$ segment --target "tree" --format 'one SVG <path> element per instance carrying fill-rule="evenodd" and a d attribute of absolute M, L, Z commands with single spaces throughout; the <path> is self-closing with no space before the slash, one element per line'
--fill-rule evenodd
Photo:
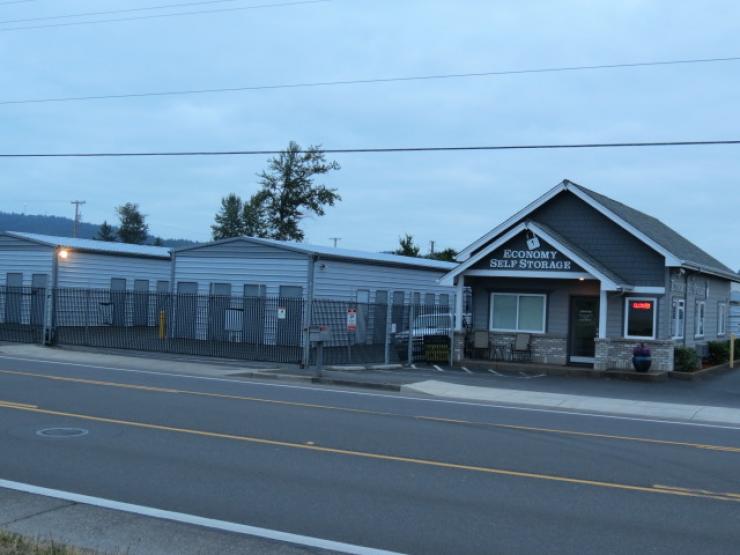
<path fill-rule="evenodd" d="M 256 200 L 262 200 L 263 212 L 258 212 L 264 215 L 268 235 L 273 239 L 303 241 L 304 233 L 300 227 L 300 220 L 310 212 L 322 217 L 325 213 L 325 206 L 332 206 L 342 198 L 335 190 L 322 185 L 314 185 L 314 177 L 341 169 L 336 161 L 327 162 L 323 153 L 318 146 L 310 146 L 305 151 L 296 143 L 291 140 L 287 149 L 269 161 L 268 170 L 258 173 L 264 197 Z"/>
<path fill-rule="evenodd" d="M 138 204 L 129 202 L 116 208 L 116 211 L 120 220 L 120 225 L 118 231 L 118 236 L 122 242 L 133 244 L 142 244 L 147 240 L 149 226 L 145 222 L 145 216 L 139 210 Z"/>
<path fill-rule="evenodd" d="M 420 248 L 414 244 L 413 236 L 407 233 L 406 233 L 404 237 L 399 238 L 399 248 L 393 252 L 395 254 L 413 257 L 420 257 Z"/>
<path fill-rule="evenodd" d="M 244 203 L 242 214 L 242 219 L 243 233 L 248 236 L 265 238 L 270 236 L 265 211 L 266 194 L 263 189 L 253 195 L 248 202 Z"/>
<path fill-rule="evenodd" d="M 105 220 L 100 226 L 96 236 L 94 238 L 101 241 L 112 242 L 116 241 L 116 233 L 113 227 L 107 223 L 107 220 Z"/>
<path fill-rule="evenodd" d="M 455 262 L 456 260 L 457 253 L 453 248 L 448 248 L 441 251 L 434 252 L 429 254 L 427 258 L 431 259 L 444 261 Z"/>
<path fill-rule="evenodd" d="M 154 238 L 153 245 L 154 246 L 164 246 L 164 242 L 162 238 L 158 236 Z"/>
<path fill-rule="evenodd" d="M 243 203 L 240 197 L 234 193 L 232 193 L 222 199 L 220 212 L 215 215 L 215 224 L 211 226 L 213 239 L 215 240 L 241 236 L 244 235 L 244 223 L 242 219 Z"/>

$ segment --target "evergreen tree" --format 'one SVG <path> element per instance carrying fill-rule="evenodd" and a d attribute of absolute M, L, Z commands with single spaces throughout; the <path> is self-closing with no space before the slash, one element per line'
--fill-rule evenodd
<path fill-rule="evenodd" d="M 273 239 L 303 241 L 304 233 L 300 226 L 300 220 L 309 212 L 322 217 L 325 213 L 325 206 L 332 206 L 342 198 L 335 190 L 314 183 L 314 177 L 341 169 L 336 161 L 327 162 L 323 153 L 319 147 L 311 146 L 304 151 L 297 143 L 291 141 L 287 149 L 269 162 L 268 169 L 259 174 L 263 197 L 256 200 L 262 200 L 263 213 L 269 236 Z"/>
<path fill-rule="evenodd" d="M 393 252 L 395 254 L 413 257 L 420 257 L 420 248 L 414 244 L 413 236 L 407 233 L 406 233 L 404 237 L 399 238 L 399 248 Z"/>
<path fill-rule="evenodd" d="M 269 237 L 269 232 L 265 214 L 265 207 L 266 195 L 264 191 L 260 191 L 253 195 L 248 202 L 244 203 L 242 214 L 242 221 L 244 234 L 248 236 L 264 238 Z"/>
<path fill-rule="evenodd" d="M 232 193 L 222 199 L 220 212 L 215 215 L 215 224 L 211 225 L 213 239 L 215 240 L 241 236 L 244 235 L 244 222 L 242 219 L 243 203 L 240 197 L 234 193 Z"/>
<path fill-rule="evenodd" d="M 157 237 L 154 239 L 153 246 L 164 246 L 164 243 L 162 238 L 161 237 Z"/>
<path fill-rule="evenodd" d="M 116 233 L 113 227 L 107 223 L 107 220 L 105 220 L 100 226 L 96 236 L 94 238 L 101 241 L 112 242 L 116 241 Z"/>
<path fill-rule="evenodd" d="M 120 225 L 118 231 L 118 236 L 122 242 L 133 244 L 143 244 L 146 240 L 148 236 L 148 226 L 145 222 L 145 216 L 139 210 L 138 204 L 129 202 L 116 208 L 116 211 L 120 220 Z"/>
<path fill-rule="evenodd" d="M 448 248 L 441 251 L 431 253 L 426 257 L 431 259 L 444 261 L 455 262 L 457 253 L 453 248 Z"/>

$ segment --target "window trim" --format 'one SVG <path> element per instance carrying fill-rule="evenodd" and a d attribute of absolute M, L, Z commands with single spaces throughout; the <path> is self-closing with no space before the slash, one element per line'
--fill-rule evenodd
<path fill-rule="evenodd" d="M 671 329 L 672 339 L 676 340 L 680 340 L 684 339 L 685 335 L 686 307 L 686 302 L 685 298 L 681 297 L 672 297 L 671 314 Z M 673 304 L 683 304 L 683 318 L 684 319 L 680 320 L 681 324 L 679 330 L 676 329 L 676 323 L 680 321 L 673 317 Z"/>
<path fill-rule="evenodd" d="M 627 296 L 624 303 L 623 335 L 625 339 L 646 340 L 656 340 L 657 332 L 658 299 L 654 297 L 641 297 Z M 633 301 L 649 301 L 653 303 L 653 307 L 652 336 L 638 336 L 628 335 L 629 303 Z"/>
<path fill-rule="evenodd" d="M 694 325 L 694 338 L 704 338 L 706 331 L 706 300 L 698 300 L 695 302 Z M 703 307 L 702 308 L 702 314 L 701 323 L 702 331 L 700 334 L 698 330 L 699 318 L 699 306 Z"/>
<path fill-rule="evenodd" d="M 489 331 L 496 332 L 521 333 L 546 334 L 547 326 L 547 294 L 533 293 L 508 292 L 504 291 L 495 291 L 490 293 L 489 304 Z M 516 318 L 515 329 L 497 328 L 493 328 L 493 319 L 495 303 L 494 300 L 495 295 L 503 295 L 516 296 L 517 300 L 516 309 Z M 543 300 L 542 307 L 542 329 L 538 330 L 526 329 L 519 329 L 519 306 L 521 297 L 538 297 Z"/>
<path fill-rule="evenodd" d="M 725 337 L 727 334 L 727 312 L 726 303 L 722 302 L 718 302 L 718 314 L 717 333 L 717 337 Z M 719 326 L 722 324 L 722 327 Z"/>

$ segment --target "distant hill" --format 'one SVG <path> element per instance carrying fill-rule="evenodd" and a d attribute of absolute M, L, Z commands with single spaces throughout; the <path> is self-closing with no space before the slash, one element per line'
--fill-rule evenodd
<path fill-rule="evenodd" d="M 73 220 L 69 218 L 49 215 L 36 215 L 0 212 L 0 230 L 25 232 L 68 237 L 72 237 L 73 231 Z M 80 222 L 78 233 L 79 238 L 94 238 L 98 232 L 99 224 L 93 224 L 85 222 Z M 163 245 L 171 247 L 178 247 L 196 244 L 196 242 L 184 239 L 163 239 Z M 150 235 L 148 243 L 154 243 L 155 237 Z"/>

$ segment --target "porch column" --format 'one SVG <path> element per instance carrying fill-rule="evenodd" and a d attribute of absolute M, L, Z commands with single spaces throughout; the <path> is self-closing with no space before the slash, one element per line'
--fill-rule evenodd
<path fill-rule="evenodd" d="M 599 321 L 598 336 L 601 339 L 606 338 L 607 332 L 606 330 L 607 326 L 607 291 L 603 287 L 603 283 L 600 289 Z"/>
<path fill-rule="evenodd" d="M 464 326 L 462 326 L 464 303 L 464 277 L 461 273 L 457 278 L 455 301 L 455 326 L 454 324 L 455 331 L 462 331 Z"/>

